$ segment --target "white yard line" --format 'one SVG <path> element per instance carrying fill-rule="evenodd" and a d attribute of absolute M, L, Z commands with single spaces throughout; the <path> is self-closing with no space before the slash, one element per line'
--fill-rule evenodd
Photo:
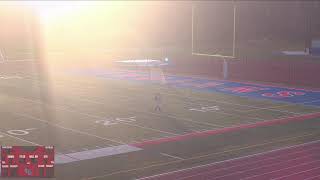
<path fill-rule="evenodd" d="M 154 115 L 160 117 L 166 117 L 175 119 L 179 120 L 192 122 L 198 124 L 207 125 L 217 127 L 226 127 L 224 126 L 211 123 L 207 123 L 203 122 L 195 121 L 189 118 L 179 117 L 178 117 L 171 115 L 160 114 L 149 112 L 144 112 L 138 111 L 132 108 L 126 107 L 126 109 L 127 109 L 134 112 L 145 114 L 149 114 Z M 101 102 L 97 101 L 89 100 L 85 98 L 81 98 L 80 100 L 81 100 L 93 103 L 102 105 L 106 105 L 106 103 Z"/>
<path fill-rule="evenodd" d="M 283 110 L 273 109 L 273 107 L 269 107 L 267 108 L 252 106 L 240 104 L 231 103 L 223 101 L 200 99 L 203 101 L 212 101 L 221 103 L 234 105 L 239 106 L 254 108 L 256 108 L 257 112 L 259 110 L 267 110 L 279 112 L 293 114 L 300 115 L 304 113 L 299 113 L 288 111 Z M 237 115 L 230 113 L 215 111 L 215 113 L 229 115 L 233 116 L 237 116 L 241 118 L 246 118 L 258 120 L 260 121 L 265 119 L 254 117 L 249 117 L 245 116 Z M 197 123 L 200 123 L 197 121 L 193 121 L 192 119 L 176 117 L 171 115 L 168 115 L 166 116 L 171 117 L 177 119 L 182 119 L 190 121 Z M 133 101 L 135 100 L 127 96 L 117 95 L 117 96 L 127 100 L 128 101 Z M 225 127 L 220 125 L 208 123 L 204 123 L 204 124 L 217 126 L 223 127 Z M 164 94 L 176 96 L 181 97 L 181 96 L 176 95 L 169 93 L 162 93 Z M 247 111 L 243 111 L 237 110 L 230 108 L 231 109 L 240 112 L 247 112 Z M 85 100 L 97 103 L 97 101 L 92 101 L 87 99 Z M 188 102 L 190 103 L 199 105 L 199 103 Z M 189 98 L 191 99 L 195 99 L 200 100 L 199 98 Z M 132 87 L 127 89 L 131 89 L 132 91 Z M 254 110 L 250 110 L 248 111 L 253 111 Z M 316 100 L 316 101 L 320 101 L 320 100 Z M 311 101 L 309 102 L 313 102 L 315 101 Z M 133 90 L 136 91 L 138 90 Z M 99 103 L 101 103 L 100 101 Z M 148 113 L 150 113 L 149 111 Z"/>
<path fill-rule="evenodd" d="M 80 134 L 88 136 L 93 137 L 107 141 L 108 141 L 118 144 L 126 144 L 126 143 L 119 141 L 107 138 L 106 138 L 92 134 L 82 131 L 70 128 L 68 128 L 55 124 L 49 122 L 36 117 L 33 117 L 33 116 L 21 113 L 13 113 L 11 114 L 15 114 L 21 117 L 23 117 L 31 119 L 45 123 L 49 125 L 63 129 L 71 132 Z"/>
<path fill-rule="evenodd" d="M 199 124 L 212 126 L 217 127 L 227 127 L 225 126 L 212 123 L 201 122 L 199 121 L 195 121 L 189 118 L 183 117 L 179 117 L 172 115 L 164 114 L 160 114 L 149 112 L 143 112 L 135 110 L 132 108 L 126 108 L 129 109 L 132 111 L 139 112 L 137 113 L 151 114 L 156 116 L 160 116 L 160 117 L 164 116 L 175 119 L 179 120 L 188 121 Z M 265 119 L 255 117 L 251 117 L 238 115 L 233 114 L 224 112 L 215 111 L 214 113 L 227 115 L 240 117 L 241 118 L 245 118 L 252 119 L 260 121 Z M 78 100 L 90 102 L 92 103 L 106 105 L 105 103 L 98 101 L 96 101 L 81 97 L 83 98 L 80 99 Z M 118 97 L 122 97 L 119 99 L 123 100 L 126 99 L 124 100 L 131 102 L 136 100 L 125 96 L 117 95 Z M 255 120 L 254 122 L 256 122 Z"/>
<path fill-rule="evenodd" d="M 290 113 L 295 114 L 295 112 L 285 111 L 281 110 L 273 109 L 269 107 L 261 107 L 249 105 L 239 104 L 231 102 L 217 100 L 207 99 L 192 97 L 193 98 L 189 98 L 192 99 L 202 101 L 211 102 L 209 103 L 214 102 L 215 102 L 219 103 L 232 105 L 236 106 L 252 108 L 259 110 L 268 110 L 280 112 L 286 113 Z M 178 95 L 168 93 L 164 93 L 168 95 L 176 96 L 181 97 Z M 245 97 L 247 96 L 243 96 L 239 95 L 239 97 Z M 240 111 L 238 110 L 237 110 L 235 111 Z M 232 109 L 231 107 L 230 109 Z"/>
<path fill-rule="evenodd" d="M 53 109 L 56 109 L 71 112 L 83 115 L 89 117 L 97 119 L 103 119 L 106 117 L 103 117 L 86 113 L 83 113 L 75 110 L 71 110 L 70 108 L 58 106 L 50 106 L 47 104 L 43 102 L 26 98 L 16 97 L 18 98 L 25 101 L 28 101 L 40 104 L 45 104 L 49 107 Z M 124 121 L 119 121 L 120 124 L 125 124 L 129 126 L 139 127 L 140 128 L 149 130 L 163 133 L 173 135 L 180 135 L 178 134 L 169 132 L 152 128 L 150 127 L 143 126 L 130 123 L 122 122 Z M 60 125 L 54 124 L 50 124 L 53 125 L 58 126 Z M 71 129 L 74 131 L 79 131 L 77 130 Z M 121 144 L 124 144 L 122 141 Z M 61 128 L 63 127 L 61 126 L 60 126 Z M 46 120 L 45 122 L 47 122 Z M 79 132 L 81 132 L 80 130 Z M 84 133 L 83 131 L 82 133 Z M 113 139 L 112 141 L 114 141 Z M 115 142 L 117 142 L 116 140 Z"/>
<path fill-rule="evenodd" d="M 165 156 L 176 159 L 183 160 L 185 159 L 183 158 L 176 156 L 165 153 L 160 153 L 161 155 Z"/>
<path fill-rule="evenodd" d="M 289 111 L 282 110 L 272 109 L 272 107 L 267 107 L 269 108 L 264 107 L 260 107 L 256 106 L 248 105 L 239 104 L 231 102 L 215 100 L 210 100 L 201 98 L 191 97 L 193 98 L 189 97 L 187 98 L 190 99 L 196 100 L 210 102 L 208 103 L 215 102 L 225 104 L 233 105 L 243 107 L 253 108 L 259 110 L 267 110 L 279 112 L 286 113 L 296 114 L 300 114 L 302 113 L 298 113 Z M 171 93 L 162 93 L 162 94 L 179 97 L 180 100 L 181 98 L 181 96 Z M 201 105 L 200 103 L 188 102 L 190 101 L 186 102 L 190 104 Z M 138 89 L 134 88 L 125 88 L 135 91 L 139 91 Z M 122 97 L 127 99 L 128 100 L 133 101 L 127 96 L 123 96 L 119 95 Z M 66 84 L 67 83 L 62 81 L 62 80 L 58 80 L 62 83 L 60 84 L 63 86 L 62 84 Z M 235 111 L 242 112 L 242 111 L 229 108 Z M 252 119 L 263 120 L 263 119 L 256 118 L 252 118 Z M 238 95 L 241 97 L 246 97 L 244 96 Z M 222 112 L 218 112 L 216 113 L 221 113 L 222 115 Z M 252 117 L 248 117 L 246 118 L 250 118 Z M 232 115 L 234 114 L 229 114 Z"/>
<path fill-rule="evenodd" d="M 29 143 L 36 146 L 42 146 L 40 144 L 30 141 L 17 137 L 3 132 L 0 132 L 0 134 L 3 134 L 4 135 L 18 140 Z"/>
<path fill-rule="evenodd" d="M 225 104 L 233 105 L 243 107 L 254 108 L 259 110 L 260 109 L 265 109 L 273 111 L 283 112 L 286 113 L 290 113 L 295 114 L 295 112 L 286 111 L 273 109 L 271 108 L 260 107 L 256 106 L 248 105 L 239 104 L 231 102 L 216 100 L 209 99 L 211 100 L 200 98 L 192 97 L 188 97 L 188 99 L 195 100 L 203 101 L 208 102 L 215 102 Z M 163 93 L 162 91 L 162 94 L 173 96 L 180 97 L 181 100 L 182 96 L 176 94 L 170 93 Z M 138 89 L 132 88 L 126 88 L 128 89 L 136 91 L 140 91 Z M 197 104 L 199 103 L 190 102 L 188 101 L 189 104 Z M 239 95 L 239 97 L 245 97 L 247 96 Z M 236 111 L 240 111 L 231 108 L 229 108 Z M 199 105 L 201 105 L 200 103 Z"/>
<path fill-rule="evenodd" d="M 289 104 L 277 106 L 273 106 L 266 108 L 261 108 L 262 111 L 264 109 L 266 109 L 267 110 L 280 107 L 284 107 L 298 105 L 308 106 L 309 105 L 304 105 L 308 103 L 319 102 L 320 100 L 318 99 L 319 100 L 315 100 L 302 102 L 298 104 Z M 241 112 L 251 112 L 261 110 L 257 109 L 250 109 L 252 110 L 247 110 Z M 299 113 L 282 110 L 282 111 L 290 113 L 298 114 L 302 114 L 304 113 Z M 320 111 L 320 106 L 319 109 Z"/>
<path fill-rule="evenodd" d="M 157 116 L 163 117 L 164 116 L 180 120 L 187 121 L 203 125 L 207 126 L 220 127 L 226 127 L 221 125 L 216 124 L 203 122 L 197 121 L 187 118 L 178 117 L 170 115 L 159 114 L 150 112 L 143 112 L 137 111 L 131 108 L 128 108 L 132 111 L 134 111 L 140 113 L 151 114 Z M 165 133 L 173 135 L 177 135 L 179 134 L 163 131 L 152 128 L 146 127 L 144 126 L 134 125 L 130 123 L 120 122 L 122 123 L 131 126 L 135 126 L 141 128 L 152 130 L 155 130 L 162 133 Z M 79 100 L 99 104 L 106 104 L 104 103 L 95 101 L 84 98 L 79 98 Z M 233 116 L 237 116 L 243 118 L 243 116 L 236 115 L 228 113 L 221 112 L 217 112 L 219 113 Z M 93 116 L 89 114 L 83 113 L 81 113 L 82 115 L 98 118 L 102 118 L 104 117 Z M 61 109 L 67 111 L 76 112 L 72 110 L 62 107 L 64 108 L 58 107 Z M 258 118 L 252 118 L 255 119 L 261 121 L 266 119 Z M 130 98 L 121 96 L 125 99 L 128 100 L 130 100 Z M 244 117 L 246 118 L 250 118 L 252 117 Z M 264 109 L 268 109 L 270 108 L 266 108 Z M 77 112 L 78 114 L 79 113 L 81 112 Z"/>
<path fill-rule="evenodd" d="M 258 109 L 265 110 L 263 109 L 268 110 L 280 112 L 287 113 L 297 114 L 295 112 L 285 111 L 270 108 L 254 106 L 250 105 L 239 104 L 231 102 L 216 100 L 214 100 L 210 99 L 210 100 L 197 97 L 188 97 L 189 99 L 203 101 L 211 103 L 211 102 L 215 102 L 225 104 L 233 105 L 243 107 L 254 108 L 260 110 Z M 183 97 L 181 96 L 176 94 L 170 93 L 163 93 L 162 91 L 162 94 L 173 96 L 179 97 L 180 100 Z M 128 90 L 139 91 L 139 89 L 133 88 L 125 88 Z M 61 82 L 61 84 L 67 84 L 67 82 L 63 82 L 62 80 L 57 80 Z M 201 104 L 190 102 L 187 103 L 197 104 L 199 105 Z M 247 96 L 243 96 L 239 95 L 239 97 L 245 97 Z M 122 96 L 125 97 L 127 96 Z M 69 83 L 68 85 L 70 85 Z"/>

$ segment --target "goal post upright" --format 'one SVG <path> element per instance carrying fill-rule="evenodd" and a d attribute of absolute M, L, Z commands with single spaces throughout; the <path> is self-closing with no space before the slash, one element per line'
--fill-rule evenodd
<path fill-rule="evenodd" d="M 191 14 L 191 50 L 193 56 L 194 50 L 194 4 L 192 4 L 191 11 L 192 11 Z"/>
<path fill-rule="evenodd" d="M 3 49 L 1 47 L 0 49 L 0 62 L 4 62 L 7 61 L 7 58 L 5 53 Z"/>
<path fill-rule="evenodd" d="M 236 31 L 237 27 L 236 26 L 238 22 L 237 21 L 237 8 L 236 1 L 233 0 L 232 3 L 232 14 L 233 18 L 232 25 L 233 23 L 233 28 L 232 37 L 233 35 L 232 42 L 232 51 L 230 55 L 223 54 L 217 53 L 210 53 L 196 52 L 195 49 L 195 43 L 194 45 L 195 38 L 194 34 L 195 18 L 196 6 L 193 2 L 191 5 L 191 55 L 197 56 L 212 57 L 221 58 L 222 62 L 222 75 L 223 79 L 228 79 L 228 61 L 236 58 Z"/>
<path fill-rule="evenodd" d="M 237 7 L 235 1 L 233 1 L 233 49 L 232 56 L 235 57 L 236 55 L 236 47 L 235 49 L 236 45 L 236 19 Z"/>

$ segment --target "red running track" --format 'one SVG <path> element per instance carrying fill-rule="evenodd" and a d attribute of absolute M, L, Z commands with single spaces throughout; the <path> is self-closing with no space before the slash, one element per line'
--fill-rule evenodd
<path fill-rule="evenodd" d="M 320 179 L 320 140 L 303 144 L 266 152 L 247 156 L 224 161 L 190 168 L 180 170 L 139 179 L 142 180 L 205 180 L 203 179 L 209 180 L 213 179 L 234 180 L 244 179 L 253 180 L 264 180 L 268 179 L 281 180 L 313 180 Z"/>

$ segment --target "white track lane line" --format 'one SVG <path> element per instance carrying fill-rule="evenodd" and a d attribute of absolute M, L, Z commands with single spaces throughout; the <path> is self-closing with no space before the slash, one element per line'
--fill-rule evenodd
<path fill-rule="evenodd" d="M 241 174 L 241 173 L 250 171 L 259 169 L 268 167 L 272 167 L 272 166 L 287 162 L 291 162 L 292 161 L 301 159 L 305 157 L 310 157 L 310 155 L 305 155 L 307 156 L 298 157 L 293 159 L 287 160 L 289 161 L 284 161 L 277 163 L 273 163 L 263 166 L 262 166 L 255 168 L 245 170 L 241 171 L 237 171 L 232 173 L 221 176 L 216 177 L 214 177 L 218 179 L 219 178 L 228 177 L 226 176 L 237 174 Z M 247 179 L 254 178 L 259 176 L 268 174 L 284 170 L 292 168 L 297 167 L 308 164 L 316 162 L 320 162 L 320 160 L 315 160 L 317 161 L 313 161 L 300 164 L 292 166 L 290 166 L 286 168 L 279 169 L 274 171 L 270 171 L 266 173 L 260 174 L 258 175 L 245 178 L 242 178 L 242 180 Z M 313 154 L 312 156 L 314 156 Z"/>
<path fill-rule="evenodd" d="M 202 165 L 182 169 L 159 174 L 142 178 L 138 179 L 140 180 L 144 180 L 147 179 L 154 178 L 162 176 L 176 173 L 190 170 L 198 168 L 201 168 L 210 166 L 227 162 L 234 161 L 241 159 L 249 158 L 250 157 L 254 157 L 267 154 L 270 153 L 279 151 L 286 150 L 299 147 L 305 146 L 307 145 L 320 143 L 320 138 L 319 140 L 313 141 L 306 143 L 290 146 L 269 151 L 253 154 L 245 156 L 243 156 L 226 160 Z"/>
<path fill-rule="evenodd" d="M 184 160 L 185 159 L 177 156 L 176 156 L 165 153 L 159 153 L 164 156 L 165 156 L 176 159 L 180 160 Z"/>
<path fill-rule="evenodd" d="M 304 179 L 306 180 L 319 179 L 320 179 L 320 174 L 315 176 L 314 176 Z"/>
<path fill-rule="evenodd" d="M 186 177 L 180 178 L 178 179 L 181 180 L 186 179 L 191 177 L 195 177 L 199 175 L 205 175 L 222 170 L 227 170 L 231 168 L 238 167 L 242 167 L 246 165 L 254 164 L 258 162 L 262 162 L 266 160 L 270 160 L 283 157 L 283 155 L 277 155 L 279 156 L 275 156 L 268 158 L 264 159 L 253 162 L 247 163 L 243 163 L 239 165 L 231 166 L 224 168 L 217 169 L 213 170 L 205 171 L 207 172 L 197 173 Z M 284 161 L 278 163 L 272 163 L 264 166 L 260 166 L 256 168 L 254 168 L 238 171 L 232 173 L 217 177 L 218 178 L 219 178 L 235 174 L 237 174 L 262 168 L 263 167 L 270 167 L 270 166 L 283 163 Z M 312 155 L 308 155 L 304 156 L 288 160 L 289 161 L 285 161 L 286 162 L 299 159 L 306 157 L 310 157 Z M 253 177 L 257 177 L 265 174 L 258 174 L 260 175 L 250 176 L 252 177 L 243 178 L 244 179 L 245 179 Z M 299 154 L 295 152 L 293 153 L 292 153 L 289 155 L 295 154 Z M 272 171 L 265 173 L 266 174 L 272 173 L 270 172 Z M 316 148 L 314 149 L 318 149 L 320 148 Z M 300 152 L 302 152 L 301 150 Z"/>
<path fill-rule="evenodd" d="M 316 168 L 312 168 L 307 170 L 301 171 L 291 174 L 284 176 L 279 177 L 271 179 L 272 180 L 277 180 L 289 177 L 295 175 L 301 174 L 302 173 L 311 171 L 316 169 L 320 169 L 320 167 L 314 167 Z"/>
<path fill-rule="evenodd" d="M 266 142 L 260 144 L 256 144 L 242 147 L 236 149 L 232 149 L 222 152 L 211 153 L 199 156 L 198 156 L 187 158 L 184 160 L 175 160 L 170 162 L 162 163 L 151 164 L 151 165 L 139 168 L 135 168 L 131 169 L 117 171 L 106 174 L 101 175 L 97 176 L 87 177 L 88 180 L 102 178 L 106 179 L 107 176 L 111 176 L 117 174 L 126 173 L 150 168 L 155 167 L 163 166 L 178 163 L 182 163 L 180 162 L 191 160 L 207 157 L 214 155 L 230 152 L 239 151 L 237 150 L 242 150 L 269 144 L 282 142 L 291 140 L 308 136 L 315 135 L 315 133 L 308 133 L 310 134 L 305 134 L 301 136 L 298 136 L 289 138 L 277 139 L 272 141 Z M 259 154 L 263 154 L 261 153 L 256 153 Z M 216 162 L 214 163 L 218 163 L 220 162 Z"/>

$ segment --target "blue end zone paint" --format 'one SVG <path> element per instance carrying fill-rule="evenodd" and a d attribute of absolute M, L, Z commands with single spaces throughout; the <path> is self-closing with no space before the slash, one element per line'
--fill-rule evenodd
<path fill-rule="evenodd" d="M 317 102 L 304 103 L 302 104 L 306 105 L 313 106 L 318 106 L 319 108 L 320 104 L 320 101 L 315 101 Z"/>
<path fill-rule="evenodd" d="M 172 75 L 166 75 L 166 84 L 177 87 L 191 88 L 199 91 L 216 92 L 232 95 L 244 97 L 266 99 L 276 101 L 299 104 L 314 106 L 319 107 L 320 105 L 320 91 L 316 91 L 281 87 L 277 87 L 265 85 L 254 84 L 239 82 L 233 82 L 221 80 L 213 80 L 201 78 L 180 76 Z M 128 70 L 124 71 L 114 70 L 99 69 L 91 70 L 75 70 L 71 71 L 71 74 L 90 76 L 93 76 L 103 78 L 123 80 L 128 80 L 137 82 L 150 83 L 157 83 L 157 81 L 151 81 L 148 73 L 132 71 Z"/>

